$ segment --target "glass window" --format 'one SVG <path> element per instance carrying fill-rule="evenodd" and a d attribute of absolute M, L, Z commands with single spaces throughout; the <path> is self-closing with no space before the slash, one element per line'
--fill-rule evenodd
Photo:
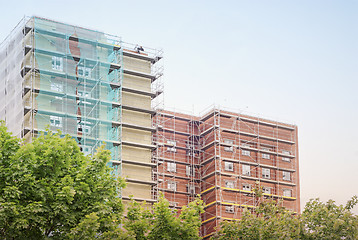
<path fill-rule="evenodd" d="M 251 185 L 249 184 L 243 184 L 243 190 L 247 191 L 251 191 Z"/>
<path fill-rule="evenodd" d="M 52 56 L 52 69 L 54 70 L 63 71 L 63 59 L 62 57 Z"/>
<path fill-rule="evenodd" d="M 167 147 L 167 151 L 172 152 L 176 152 L 176 141 L 171 140 L 167 140 L 167 145 L 170 145 Z"/>
<path fill-rule="evenodd" d="M 228 180 L 226 181 L 225 182 L 225 187 L 230 188 L 234 188 L 234 181 L 230 181 Z"/>
<path fill-rule="evenodd" d="M 224 143 L 229 145 L 233 145 L 234 141 L 229 139 L 225 139 L 224 142 Z M 224 149 L 226 151 L 233 152 L 233 146 L 225 146 Z"/>
<path fill-rule="evenodd" d="M 234 164 L 231 162 L 224 162 L 225 166 L 225 170 L 228 171 L 234 171 Z"/>
<path fill-rule="evenodd" d="M 195 186 L 193 184 L 189 184 L 188 183 L 187 188 L 188 193 L 193 194 L 195 194 Z"/>
<path fill-rule="evenodd" d="M 63 92 L 63 85 L 59 83 L 57 83 L 51 82 L 51 90 L 54 91 L 59 92 Z"/>
<path fill-rule="evenodd" d="M 282 153 L 288 155 L 290 155 L 290 151 L 284 150 L 282 150 Z"/>
<path fill-rule="evenodd" d="M 248 150 L 242 150 L 242 155 L 245 156 L 250 156 L 250 151 Z"/>
<path fill-rule="evenodd" d="M 292 191 L 289 189 L 284 189 L 283 192 L 283 196 L 290 197 L 292 197 Z"/>
<path fill-rule="evenodd" d="M 176 172 L 176 163 L 168 162 L 167 163 L 167 171 L 172 172 Z"/>
<path fill-rule="evenodd" d="M 270 179 L 270 169 L 266 168 L 262 168 L 262 177 L 268 179 Z"/>
<path fill-rule="evenodd" d="M 250 165 L 242 165 L 242 174 L 248 176 L 250 176 L 251 172 Z"/>
<path fill-rule="evenodd" d="M 186 176 L 195 176 L 194 168 L 191 166 L 186 166 Z"/>
<path fill-rule="evenodd" d="M 78 75 L 81 76 L 90 78 L 91 77 L 91 73 L 92 69 L 87 67 L 79 66 L 78 67 Z"/>
<path fill-rule="evenodd" d="M 270 159 L 270 154 L 264 153 L 262 153 L 262 158 L 265 159 Z"/>
<path fill-rule="evenodd" d="M 62 127 L 62 117 L 54 116 L 50 116 L 50 126 L 58 127 Z"/>
<path fill-rule="evenodd" d="M 291 173 L 289 172 L 283 171 L 283 180 L 290 181 L 291 179 Z"/>
<path fill-rule="evenodd" d="M 175 191 L 176 191 L 177 187 L 177 183 L 173 181 L 168 181 L 168 189 Z"/>
<path fill-rule="evenodd" d="M 235 211 L 235 206 L 233 205 L 229 205 L 231 206 L 225 206 L 225 211 L 228 213 L 234 213 Z"/>
<path fill-rule="evenodd" d="M 269 187 L 263 187 L 262 190 L 263 188 L 263 193 L 270 194 L 271 194 L 271 188 Z"/>

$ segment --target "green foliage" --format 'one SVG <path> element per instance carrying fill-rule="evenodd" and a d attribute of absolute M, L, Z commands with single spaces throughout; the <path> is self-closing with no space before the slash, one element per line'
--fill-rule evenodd
<path fill-rule="evenodd" d="M 284 208 L 279 206 L 281 204 L 274 201 L 266 201 L 259 204 L 257 208 L 251 211 L 249 209 L 245 209 L 241 220 L 237 221 L 226 221 L 222 223 L 221 228 L 217 235 L 212 239 L 243 239 L 241 240 L 250 239 L 299 239 L 301 228 L 300 220 Z"/>
<path fill-rule="evenodd" d="M 47 239 L 93 239 L 116 240 L 153 239 L 200 239 L 198 230 L 201 223 L 200 215 L 203 211 L 203 203 L 199 198 L 182 209 L 179 217 L 176 211 L 169 208 L 169 202 L 161 195 L 159 200 L 151 209 L 145 203 L 138 203 L 133 200 L 128 207 L 127 218 L 123 219 L 123 205 L 119 196 L 119 190 L 125 186 L 124 180 L 111 174 L 112 169 L 108 165 L 111 153 L 102 146 L 93 157 L 86 157 L 80 150 L 77 144 L 70 136 L 60 137 L 60 133 L 47 132 L 34 139 L 32 143 L 21 145 L 21 141 L 9 134 L 3 122 L 0 125 L 0 239 L 32 239 L 36 240 Z"/>
<path fill-rule="evenodd" d="M 306 205 L 304 210 L 302 214 L 302 221 L 305 227 L 305 239 L 325 239 L 329 240 L 338 239 L 358 239 L 358 216 L 354 215 L 349 211 L 358 203 L 358 197 L 354 196 L 351 200 L 348 201 L 346 206 L 341 205 L 337 206 L 333 200 L 329 200 L 328 202 L 324 203 L 320 202 L 319 199 L 311 199 Z"/>
<path fill-rule="evenodd" d="M 60 133 L 53 134 L 50 130 L 46 135 L 42 134 L 31 143 L 24 145 L 20 145 L 20 141 L 7 132 L 5 126 L 1 123 L 0 130 L 0 208 L 0 237 L 8 239 L 45 239 L 49 237 L 56 239 L 64 239 L 66 234 L 70 233 L 72 228 L 76 227 L 81 228 L 88 223 L 95 224 L 91 227 L 98 227 L 98 233 L 106 231 L 112 227 L 104 219 L 111 219 L 120 220 L 123 210 L 123 205 L 118 197 L 118 190 L 124 187 L 124 181 L 111 174 L 111 168 L 107 166 L 111 154 L 102 147 L 92 158 L 84 156 L 77 144 L 70 136 L 60 137 Z M 94 232 L 88 231 L 89 236 L 93 236 Z"/>
<path fill-rule="evenodd" d="M 275 239 L 305 239 L 309 240 L 320 239 L 345 239 L 349 240 L 358 239 L 358 217 L 349 211 L 358 203 L 358 197 L 354 196 L 345 206 L 338 206 L 331 200 L 326 203 L 319 202 L 319 199 L 313 199 L 308 202 L 301 216 L 294 215 L 284 208 L 279 206 L 280 204 L 273 201 L 265 201 L 260 203 L 257 208 L 252 210 L 245 209 L 241 220 L 235 221 L 228 221 L 222 222 L 220 231 L 212 239 L 224 240 L 222 239 L 260 239 L 264 240 Z"/>
<path fill-rule="evenodd" d="M 168 240 L 183 239 L 193 240 L 197 239 L 201 239 L 198 231 L 201 224 L 200 214 L 204 212 L 203 202 L 198 198 L 196 199 L 187 206 L 182 207 L 179 217 L 176 210 L 170 208 L 169 202 L 160 194 L 158 202 L 154 204 L 151 212 L 145 203 L 140 204 L 134 201 L 133 200 L 128 209 L 127 218 L 124 223 L 124 226 L 127 231 L 132 233 L 136 240 L 149 239 L 164 239 Z"/>

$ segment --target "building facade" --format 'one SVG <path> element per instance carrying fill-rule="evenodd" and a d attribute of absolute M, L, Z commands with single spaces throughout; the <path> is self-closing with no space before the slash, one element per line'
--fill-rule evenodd
<path fill-rule="evenodd" d="M 199 193 L 205 204 L 205 212 L 202 217 L 201 235 L 208 238 L 216 232 L 221 221 L 240 219 L 244 208 L 254 209 L 260 200 L 254 193 L 254 188 L 262 188 L 264 198 L 273 199 L 294 213 L 300 213 L 300 199 L 297 130 L 297 126 L 227 111 L 215 108 L 200 117 L 163 110 L 158 110 L 154 119 L 158 128 L 155 137 L 158 145 L 153 157 L 158 161 L 157 180 L 157 190 L 163 192 L 173 207 L 179 208 L 193 200 Z"/>
<path fill-rule="evenodd" d="M 48 129 L 71 135 L 77 142 L 85 155 L 94 154 L 97 148 L 104 143 L 111 152 L 111 165 L 115 174 L 122 176 L 127 180 L 127 187 L 120 193 L 126 202 L 132 194 L 136 200 L 152 203 L 156 201 L 158 195 L 161 191 L 174 209 L 190 203 L 199 193 L 205 204 L 205 212 L 202 216 L 201 235 L 208 239 L 215 231 L 221 221 L 239 219 L 244 208 L 254 209 L 258 201 L 253 192 L 253 188 L 257 185 L 263 188 L 265 198 L 271 198 L 280 202 L 291 211 L 299 213 L 300 209 L 300 198 L 298 156 L 297 129 L 295 125 L 269 120 L 214 108 L 202 116 L 197 116 L 164 110 L 155 107 L 155 102 L 163 92 L 161 80 L 162 69 L 160 65 L 161 51 L 123 42 L 121 38 L 92 30 L 37 17 L 23 19 L 0 46 L 0 119 L 5 120 L 8 128 L 15 135 L 29 141 Z"/>
<path fill-rule="evenodd" d="M 161 52 L 154 49 L 140 47 L 123 42 L 121 38 L 92 30 L 37 17 L 31 17 L 22 20 L 7 39 L 2 43 L 0 53 L 0 119 L 5 120 L 8 127 L 15 135 L 29 141 L 48 128 L 53 131 L 59 130 L 72 136 L 86 155 L 95 153 L 96 149 L 104 143 L 111 152 L 111 163 L 114 173 L 126 177 L 128 185 L 122 192 L 122 199 L 128 199 L 130 195 L 139 200 L 153 201 L 152 187 L 155 183 L 152 179 L 152 151 L 156 148 L 152 141 L 152 135 L 155 130 L 152 125 L 152 100 L 162 93 L 159 82 L 162 74 L 156 64 L 161 58 Z"/>

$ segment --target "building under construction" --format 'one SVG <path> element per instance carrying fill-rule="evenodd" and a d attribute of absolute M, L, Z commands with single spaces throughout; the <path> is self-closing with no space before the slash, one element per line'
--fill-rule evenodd
<path fill-rule="evenodd" d="M 201 236 L 208 238 L 217 231 L 220 221 L 239 219 L 244 208 L 254 209 L 257 203 L 253 190 L 254 186 L 258 185 L 262 187 L 265 197 L 279 201 L 292 212 L 300 212 L 300 204 L 297 131 L 297 126 L 215 108 L 200 116 L 164 110 L 157 105 L 163 91 L 161 80 L 162 72 L 161 60 L 162 51 L 127 43 L 119 37 L 84 28 L 37 17 L 30 17 L 22 20 L 0 46 L 0 119 L 5 120 L 8 128 L 15 135 L 29 141 L 48 127 L 54 131 L 58 129 L 74 138 L 85 155 L 93 154 L 103 142 L 111 152 L 111 163 L 114 173 L 126 178 L 127 186 L 121 193 L 123 199 L 127 201 L 132 194 L 136 200 L 152 203 L 156 201 L 159 192 L 163 193 L 173 208 L 179 208 L 191 201 L 199 193 L 205 204 L 205 212 L 202 216 Z"/>
<path fill-rule="evenodd" d="M 258 201 L 252 188 L 262 187 L 264 198 L 274 199 L 294 213 L 300 212 L 299 170 L 298 162 L 297 127 L 292 125 L 214 108 L 201 117 L 163 110 L 157 110 L 154 120 L 156 125 L 155 139 L 157 143 L 157 148 L 154 152 L 154 160 L 158 164 L 156 173 L 157 191 L 161 191 L 173 207 L 179 208 L 193 200 L 196 195 L 200 194 L 205 204 L 205 212 L 202 217 L 201 235 L 206 239 L 216 232 L 221 221 L 240 219 L 243 208 L 254 209 Z"/>
<path fill-rule="evenodd" d="M 103 142 L 111 152 L 111 164 L 116 174 L 126 177 L 128 183 L 122 194 L 123 200 L 134 194 L 135 199 L 153 202 L 152 186 L 156 184 L 152 179 L 152 152 L 155 148 L 151 137 L 155 129 L 152 124 L 152 117 L 155 112 L 152 106 L 152 100 L 162 93 L 160 78 L 162 74 L 157 62 L 162 58 L 160 51 L 123 42 L 121 38 L 96 31 L 37 17 L 23 19 L 1 45 L 0 56 L 0 119 L 5 120 L 9 130 L 17 136 L 29 141 L 50 126 L 50 130 L 61 130 L 63 134 L 68 134 L 72 136 L 86 155 L 93 154 Z"/>

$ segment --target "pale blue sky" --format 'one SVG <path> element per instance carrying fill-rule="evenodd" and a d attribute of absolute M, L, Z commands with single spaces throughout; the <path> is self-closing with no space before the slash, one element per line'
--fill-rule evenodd
<path fill-rule="evenodd" d="M 301 188 L 302 203 L 306 202 L 309 198 L 319 197 L 323 200 L 333 199 L 342 204 L 354 194 L 358 194 L 358 16 L 358 0 L 334 1 L 327 0 L 273 1 L 268 0 L 256 1 L 94 1 L 19 1 L 0 0 L 2 11 L 0 18 L 0 39 L 4 38 L 24 15 L 35 15 L 99 30 L 112 34 L 122 36 L 124 41 L 136 43 L 164 50 L 165 81 L 165 106 L 198 113 L 213 104 L 241 110 L 245 112 L 297 124 L 299 129 Z"/>

